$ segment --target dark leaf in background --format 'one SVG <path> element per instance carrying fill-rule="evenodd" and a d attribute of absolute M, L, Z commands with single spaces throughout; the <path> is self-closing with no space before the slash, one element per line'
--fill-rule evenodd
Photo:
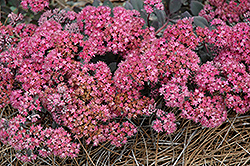
<path fill-rule="evenodd" d="M 185 12 L 181 14 L 182 18 L 187 18 L 185 17 L 189 18 L 193 16 L 187 11 L 185 11 Z"/>
<path fill-rule="evenodd" d="M 55 129 L 59 126 L 58 125 L 57 123 L 53 121 L 52 124 L 52 128 Z"/>
<path fill-rule="evenodd" d="M 33 20 L 38 21 L 40 18 L 42 14 L 43 13 L 36 13 L 38 14 L 34 14 Z"/>
<path fill-rule="evenodd" d="M 162 27 L 159 25 L 159 21 L 157 20 L 153 20 L 151 24 L 151 26 L 155 28 L 156 31 L 159 27 Z"/>
<path fill-rule="evenodd" d="M 24 14 L 27 12 L 20 6 L 19 5 L 18 12 Z"/>
<path fill-rule="evenodd" d="M 111 73 L 114 73 L 117 68 L 117 63 L 116 62 L 112 62 L 108 65 L 109 69 L 110 67 Z"/>
<path fill-rule="evenodd" d="M 10 10 L 11 9 L 13 13 L 17 14 L 18 11 L 16 7 L 12 6 L 10 6 Z"/>
<path fill-rule="evenodd" d="M 9 0 L 7 1 L 9 5 L 10 4 L 12 6 L 18 7 L 20 5 L 20 1 L 18 0 Z"/>
<path fill-rule="evenodd" d="M 105 0 L 103 4 L 103 6 L 107 6 L 111 8 L 112 9 L 113 9 L 113 5 L 112 2 L 108 1 L 110 0 Z"/>
<path fill-rule="evenodd" d="M 130 0 L 130 2 L 135 10 L 139 11 L 140 13 L 141 11 L 142 8 L 143 10 L 143 6 L 144 6 L 142 1 L 140 0 Z"/>
<path fill-rule="evenodd" d="M 159 22 L 159 26 L 163 26 L 166 20 L 166 15 L 164 11 L 163 10 L 159 10 L 157 8 L 154 12 L 156 15 Z"/>
<path fill-rule="evenodd" d="M 207 63 L 205 62 L 213 60 L 213 56 L 211 52 L 210 51 L 209 45 L 208 47 L 207 45 L 205 46 L 206 45 L 199 47 L 198 54 L 200 58 L 202 64 Z"/>
<path fill-rule="evenodd" d="M 31 18 L 30 23 L 32 23 L 36 25 L 38 24 L 38 21 L 42 14 L 43 13 L 36 13 L 36 14 L 28 16 L 29 18 L 30 20 Z"/>
<path fill-rule="evenodd" d="M 30 157 L 32 153 L 33 152 L 29 149 L 26 149 L 27 156 Z"/>
<path fill-rule="evenodd" d="M 10 8 L 6 6 L 1 6 L 1 11 L 5 12 L 4 13 L 8 15 L 8 14 L 12 12 Z"/>
<path fill-rule="evenodd" d="M 141 18 L 143 18 L 145 22 L 145 26 L 144 24 L 143 28 L 147 27 L 146 26 L 147 20 L 147 14 L 144 9 L 144 4 L 142 0 L 130 0 L 128 4 L 127 3 L 127 8 L 129 8 L 130 10 L 131 6 L 129 5 L 132 5 L 133 9 L 134 9 L 140 12 Z"/>
<path fill-rule="evenodd" d="M 180 9 L 182 5 L 182 0 L 170 0 L 169 6 L 169 10 L 171 14 L 177 12 L 179 9 L 180 11 Z"/>
<path fill-rule="evenodd" d="M 194 24 L 197 26 L 199 26 L 203 28 L 205 27 L 209 27 L 209 25 L 207 21 L 204 17 L 198 16 L 194 16 Z"/>
<path fill-rule="evenodd" d="M 194 16 L 198 16 L 198 15 L 200 11 L 201 10 L 202 10 L 204 6 L 203 5 L 202 3 L 198 1 L 192 0 L 190 4 L 190 9 L 192 13 Z"/>
<path fill-rule="evenodd" d="M 128 1 L 126 1 L 124 5 L 124 8 L 128 10 L 133 10 L 133 8 L 132 4 Z"/>
<path fill-rule="evenodd" d="M 94 0 L 93 4 L 92 5 L 96 7 L 100 6 L 101 2 L 100 0 Z"/>
<path fill-rule="evenodd" d="M 72 6 L 75 4 L 73 1 L 67 1 L 66 4 Z"/>
<path fill-rule="evenodd" d="M 180 18 L 181 20 L 181 15 L 176 13 L 172 14 L 170 17 L 171 21 L 170 22 L 176 23 Z"/>
<path fill-rule="evenodd" d="M 140 15 L 141 13 L 141 18 L 143 18 L 145 22 L 144 26 L 142 27 L 145 28 L 146 28 L 147 16 L 147 14 L 145 10 L 141 10 Z"/>
<path fill-rule="evenodd" d="M 73 9 L 73 11 L 77 13 L 81 12 L 81 8 L 80 8 L 76 6 L 74 6 Z"/>
<path fill-rule="evenodd" d="M 209 53 L 203 52 L 205 51 L 200 50 L 199 53 L 200 59 L 203 64 L 210 60 L 211 60 Z"/>

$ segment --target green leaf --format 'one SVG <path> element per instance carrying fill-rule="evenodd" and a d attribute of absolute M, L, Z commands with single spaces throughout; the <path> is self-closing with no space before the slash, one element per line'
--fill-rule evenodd
<path fill-rule="evenodd" d="M 180 9 L 182 5 L 182 0 L 170 0 L 169 5 L 169 10 L 171 14 L 177 12 L 179 9 L 180 11 Z"/>
<path fill-rule="evenodd" d="M 92 5 L 96 7 L 100 6 L 101 5 L 101 1 L 99 0 L 94 0 L 93 4 Z"/>
<path fill-rule="evenodd" d="M 190 9 L 193 15 L 198 16 L 199 12 L 203 9 L 204 5 L 200 2 L 198 1 L 192 0 L 190 4 Z"/>
<path fill-rule="evenodd" d="M 112 9 L 113 9 L 113 5 L 109 0 L 105 0 L 103 4 L 103 6 L 107 6 L 111 8 Z"/>
<path fill-rule="evenodd" d="M 17 13 L 18 12 L 16 7 L 12 6 L 10 8 L 12 11 L 12 13 L 13 11 L 16 15 Z M 14 12 L 14 11 L 15 11 L 16 12 Z"/>
<path fill-rule="evenodd" d="M 204 17 L 198 16 L 194 16 L 194 24 L 197 26 L 199 26 L 203 28 L 205 27 L 209 27 L 209 25 L 207 21 Z"/>
<path fill-rule="evenodd" d="M 145 8 L 143 6 L 143 2 L 140 0 L 130 0 L 130 2 L 135 10 L 139 11 L 140 13 L 141 11 L 141 9 Z"/>
<path fill-rule="evenodd" d="M 18 7 L 20 5 L 20 1 L 18 0 L 9 0 L 7 1 L 9 5 L 10 4 L 12 6 Z"/>

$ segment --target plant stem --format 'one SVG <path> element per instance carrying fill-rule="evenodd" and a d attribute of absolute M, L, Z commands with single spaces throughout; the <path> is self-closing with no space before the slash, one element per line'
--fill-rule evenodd
<path fill-rule="evenodd" d="M 147 23 L 148 27 L 150 27 L 149 22 L 150 12 L 147 17 Z"/>
<path fill-rule="evenodd" d="M 161 28 L 160 28 L 156 31 L 156 35 L 157 34 L 167 26 L 170 20 L 168 16 L 167 21 Z"/>

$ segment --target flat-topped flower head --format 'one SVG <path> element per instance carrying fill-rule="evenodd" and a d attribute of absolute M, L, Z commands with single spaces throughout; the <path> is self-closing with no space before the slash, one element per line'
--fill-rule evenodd
<path fill-rule="evenodd" d="M 164 6 L 163 5 L 162 0 L 145 0 L 144 3 L 144 8 L 146 11 L 146 12 L 150 14 L 151 13 L 154 11 L 154 7 L 155 8 L 159 10 L 164 10 Z"/>
<path fill-rule="evenodd" d="M 36 13 L 40 11 L 44 10 L 45 7 L 49 7 L 49 0 L 22 0 L 21 3 L 22 7 L 25 9 L 29 9 Z"/>

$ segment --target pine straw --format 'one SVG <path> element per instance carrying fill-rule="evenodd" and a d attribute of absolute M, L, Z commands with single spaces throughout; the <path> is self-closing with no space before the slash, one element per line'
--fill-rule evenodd
<path fill-rule="evenodd" d="M 82 144 L 82 148 L 80 154 L 77 158 L 60 158 L 53 156 L 45 158 L 38 157 L 38 159 L 32 163 L 23 163 L 15 158 L 15 150 L 9 146 L 1 144 L 0 153 L 0 166 L 10 165 L 17 166 L 21 165 L 26 166 L 30 165 L 35 166 L 51 165 L 52 166 L 93 166 L 119 166 L 123 165 L 130 166 L 142 166 L 163 166 L 168 165 L 175 166 L 198 165 L 196 166 L 228 165 L 226 166 L 235 165 L 250 165 L 250 116 L 247 112 L 245 115 L 238 115 L 232 112 L 228 115 L 228 119 L 220 126 L 216 128 L 206 128 L 189 120 L 179 119 L 177 120 L 178 130 L 171 135 L 159 134 L 153 131 L 149 124 L 152 122 L 152 119 L 146 118 L 142 118 L 133 122 L 138 128 L 138 134 L 129 139 L 127 144 L 119 148 L 113 146 L 108 142 L 96 147 L 84 144 L 84 140 L 80 140 Z M 10 115 L 16 114 L 7 109 L 1 113 L 1 117 L 7 117 L 6 113 Z"/>

